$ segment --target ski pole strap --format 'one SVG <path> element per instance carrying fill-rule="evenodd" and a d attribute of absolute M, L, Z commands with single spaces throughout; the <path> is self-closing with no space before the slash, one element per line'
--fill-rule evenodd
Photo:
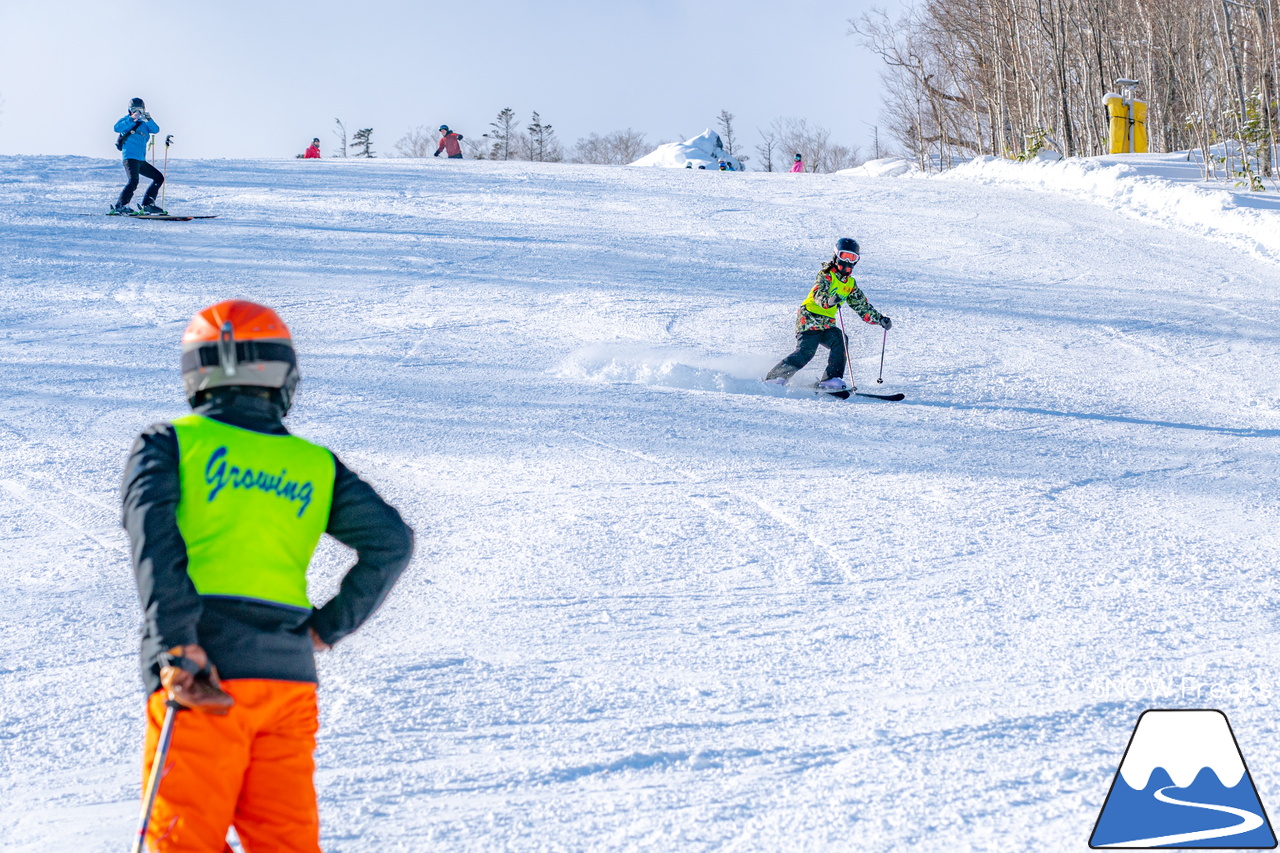
<path fill-rule="evenodd" d="M 207 663 L 202 667 L 180 653 L 175 653 L 176 650 L 171 650 L 167 655 L 167 661 L 166 665 L 182 669 L 196 676 L 205 675 L 210 675 L 212 672 L 211 664 Z"/>

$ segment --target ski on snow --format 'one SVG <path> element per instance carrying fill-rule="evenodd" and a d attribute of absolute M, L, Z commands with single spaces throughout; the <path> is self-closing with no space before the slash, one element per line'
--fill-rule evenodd
<path fill-rule="evenodd" d="M 828 391 L 814 385 L 806 387 L 819 396 L 827 396 L 844 400 L 854 396 L 885 401 L 901 401 L 905 399 L 905 395 L 901 393 L 887 394 L 880 394 L 857 391 L 853 389 L 835 390 Z"/>
<path fill-rule="evenodd" d="M 119 214 L 107 213 L 102 215 L 133 219 L 144 219 L 164 221 L 189 221 L 199 219 L 208 219 L 217 218 L 218 215 L 182 215 L 160 214 Z M 85 213 L 80 215 L 95 216 L 100 214 Z"/>
<path fill-rule="evenodd" d="M 128 218 L 139 219 L 146 219 L 166 221 L 187 221 L 199 219 L 208 219 L 217 218 L 217 215 L 181 215 L 159 214 L 131 214 Z"/>
<path fill-rule="evenodd" d="M 824 391 L 820 389 L 815 389 L 818 394 L 823 394 L 840 399 L 848 399 L 853 396 L 875 399 L 885 401 L 901 401 L 905 399 L 905 395 L 901 393 L 889 394 L 878 394 L 846 390 L 838 391 Z"/>

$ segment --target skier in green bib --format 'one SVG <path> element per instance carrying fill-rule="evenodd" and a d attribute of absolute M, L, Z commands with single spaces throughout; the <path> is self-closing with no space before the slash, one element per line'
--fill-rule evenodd
<path fill-rule="evenodd" d="M 813 359 L 819 346 L 828 347 L 828 361 L 818 388 L 832 392 L 848 390 L 852 387 L 843 378 L 847 362 L 847 337 L 837 323 L 837 315 L 842 304 L 847 304 L 864 322 L 890 329 L 892 320 L 872 307 L 852 276 L 852 272 L 860 257 L 860 246 L 854 238 L 838 239 L 833 257 L 818 272 L 816 283 L 797 312 L 796 325 L 797 348 L 768 372 L 765 381 L 773 384 L 786 385 L 790 378 Z"/>
<path fill-rule="evenodd" d="M 410 560 L 414 536 L 397 512 L 327 449 L 290 434 L 283 424 L 300 377 L 289 330 L 272 309 L 246 301 L 228 301 L 209 307 L 194 317 L 183 336 L 181 374 L 192 413 L 148 428 L 135 442 L 123 476 L 122 501 L 143 617 L 141 665 L 148 700 L 144 769 L 154 763 L 167 701 L 188 709 L 174 718 L 172 736 L 146 838 L 146 849 L 166 853 L 223 849 L 228 828 L 234 825 L 246 849 L 319 853 L 319 821 L 313 778 L 317 711 L 315 651 L 329 648 L 359 628 L 378 608 Z M 306 573 L 315 547 L 325 533 L 355 550 L 357 558 L 332 599 L 316 606 L 308 595 Z"/>

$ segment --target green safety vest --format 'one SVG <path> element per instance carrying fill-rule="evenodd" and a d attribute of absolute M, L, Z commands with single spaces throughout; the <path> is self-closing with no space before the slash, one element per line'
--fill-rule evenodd
<path fill-rule="evenodd" d="M 199 594 L 237 597 L 308 609 L 312 608 L 306 590 L 306 572 L 313 553 L 328 523 L 335 476 L 335 460 L 329 450 L 293 436 L 258 433 L 194 414 L 173 420 L 179 448 L 180 497 L 177 509 L 177 523 L 187 548 L 188 572 Z"/>
<path fill-rule="evenodd" d="M 815 300 L 815 295 L 821 284 L 817 282 L 811 290 L 802 306 L 811 313 L 835 319 L 840 305 L 828 308 L 822 306 Z M 844 299 L 848 298 L 856 285 L 856 281 L 850 276 L 843 284 L 833 273 L 829 274 L 832 287 L 831 288 Z"/>

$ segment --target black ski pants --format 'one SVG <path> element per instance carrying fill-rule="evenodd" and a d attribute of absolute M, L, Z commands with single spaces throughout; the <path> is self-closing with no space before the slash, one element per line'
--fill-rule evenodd
<path fill-rule="evenodd" d="M 128 180 L 119 197 L 117 204 L 123 206 L 130 202 L 138 185 L 140 176 L 149 178 L 152 182 L 145 192 L 142 203 L 149 204 L 154 202 L 161 186 L 164 182 L 164 176 L 159 170 L 144 160 L 124 159 L 123 164 L 127 174 Z"/>
<path fill-rule="evenodd" d="M 822 380 L 843 376 L 846 365 L 846 337 L 840 328 L 832 326 L 824 330 L 810 330 L 797 334 L 797 347 L 795 351 L 780 362 L 770 371 L 766 378 L 771 379 L 780 378 L 789 379 L 813 359 L 819 346 L 825 346 L 829 349 L 828 362 Z"/>

